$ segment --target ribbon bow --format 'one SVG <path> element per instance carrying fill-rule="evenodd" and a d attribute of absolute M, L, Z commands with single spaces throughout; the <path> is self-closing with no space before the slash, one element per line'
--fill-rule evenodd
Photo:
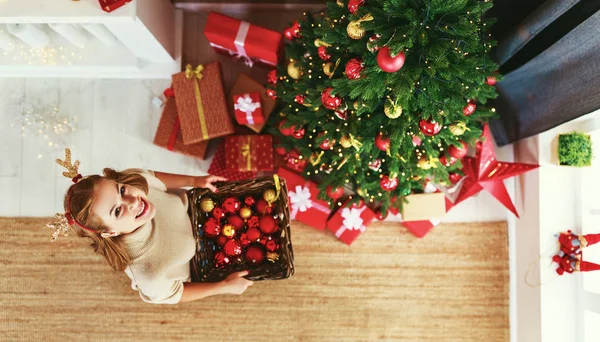
<path fill-rule="evenodd" d="M 246 158 L 247 166 L 247 170 L 250 171 L 252 170 L 251 163 L 252 156 L 250 152 L 250 148 L 251 138 L 252 137 L 248 136 L 247 142 L 243 144 L 242 144 L 241 148 L 242 156 Z"/>
<path fill-rule="evenodd" d="M 313 206 L 310 190 L 308 187 L 304 187 L 300 185 L 296 185 L 295 192 L 289 192 L 290 201 L 295 211 L 296 207 L 300 212 L 304 212 Z"/>
<path fill-rule="evenodd" d="M 195 69 L 189 64 L 187 64 L 186 67 L 185 74 L 187 79 L 191 79 L 194 78 L 199 79 L 199 80 L 203 78 L 203 74 L 204 66 L 202 65 L 198 65 Z"/>
<path fill-rule="evenodd" d="M 343 223 L 344 227 L 349 230 L 360 230 L 363 225 L 363 220 L 361 217 L 362 210 L 354 208 L 350 209 L 351 208 L 343 208 L 341 215 L 344 218 Z"/>
<path fill-rule="evenodd" d="M 252 114 L 256 109 L 260 108 L 260 103 L 258 102 L 253 102 L 253 100 L 250 96 L 249 94 L 245 94 L 243 97 L 239 97 L 236 102 L 234 106 L 235 110 L 238 110 L 243 112 L 246 113 L 247 117 L 249 123 L 252 124 Z"/>

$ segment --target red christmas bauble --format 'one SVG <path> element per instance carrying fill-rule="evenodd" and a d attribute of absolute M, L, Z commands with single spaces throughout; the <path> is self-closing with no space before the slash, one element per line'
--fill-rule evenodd
<path fill-rule="evenodd" d="M 345 72 L 348 79 L 353 80 L 361 78 L 360 74 L 364 68 L 362 61 L 358 59 L 350 59 L 346 65 Z"/>
<path fill-rule="evenodd" d="M 243 220 L 240 216 L 236 215 L 232 215 L 227 218 L 227 223 L 233 225 L 237 231 L 242 229 L 244 225 L 244 221 Z"/>
<path fill-rule="evenodd" d="M 457 173 L 450 173 L 449 176 L 449 180 L 454 184 L 458 183 L 462 178 L 462 175 L 461 175 Z"/>
<path fill-rule="evenodd" d="M 379 50 L 380 48 L 377 44 L 377 42 L 381 36 L 380 34 L 376 34 L 372 36 L 371 36 L 368 41 L 366 45 L 368 50 L 371 52 L 374 52 Z"/>
<path fill-rule="evenodd" d="M 347 119 L 347 108 L 342 109 L 344 110 L 336 110 L 334 111 L 335 115 L 338 119 L 345 120 Z"/>
<path fill-rule="evenodd" d="M 216 243 L 221 247 L 223 247 L 225 243 L 229 240 L 229 238 L 223 235 L 221 235 L 217 237 Z"/>
<path fill-rule="evenodd" d="M 277 71 L 276 70 L 272 70 L 268 73 L 267 78 L 268 83 L 272 84 L 276 84 L 278 79 L 277 75 Z"/>
<path fill-rule="evenodd" d="M 224 253 L 225 252 L 219 251 L 215 253 L 214 258 L 214 265 L 218 268 L 224 268 L 231 263 L 229 257 Z"/>
<path fill-rule="evenodd" d="M 251 242 L 250 241 L 247 237 L 247 233 L 241 233 L 240 236 L 239 240 L 242 246 L 242 248 L 246 248 Z"/>
<path fill-rule="evenodd" d="M 497 80 L 495 76 L 488 76 L 486 80 L 486 83 L 491 86 L 494 86 L 497 82 Z"/>
<path fill-rule="evenodd" d="M 305 129 L 303 128 L 298 129 L 300 130 L 296 130 L 292 133 L 292 137 L 294 137 L 296 139 L 301 139 L 303 138 L 305 134 Z"/>
<path fill-rule="evenodd" d="M 376 218 L 380 221 L 382 221 L 386 219 L 388 215 L 389 211 L 389 209 L 385 214 L 385 215 L 382 213 L 381 208 L 376 211 Z"/>
<path fill-rule="evenodd" d="M 250 206 L 250 207 L 254 205 L 255 203 L 255 199 L 251 196 L 247 196 L 244 201 L 244 202 L 246 206 Z"/>
<path fill-rule="evenodd" d="M 300 30 L 301 29 L 300 25 L 298 21 L 295 21 L 292 23 L 291 30 L 294 38 L 299 38 L 301 37 Z"/>
<path fill-rule="evenodd" d="M 171 87 L 164 89 L 163 93 L 166 98 L 174 98 L 175 96 L 174 89 Z"/>
<path fill-rule="evenodd" d="M 391 72 L 395 72 L 401 69 L 405 61 L 405 55 L 402 50 L 397 56 L 391 56 L 390 51 L 388 47 L 384 47 L 379 50 L 377 57 L 377 61 L 378 65 L 383 71 L 391 73 Z"/>
<path fill-rule="evenodd" d="M 447 158 L 446 155 L 444 155 L 440 157 L 439 160 L 441 164 L 447 167 L 453 165 L 457 160 L 457 159 L 453 157 Z"/>
<path fill-rule="evenodd" d="M 374 171 L 379 171 L 380 168 L 382 163 L 381 159 L 376 159 L 368 163 L 369 170 L 370 169 Z"/>
<path fill-rule="evenodd" d="M 264 245 L 266 249 L 266 250 L 271 252 L 276 251 L 279 247 L 277 243 L 273 240 L 272 239 L 267 241 L 266 242 Z"/>
<path fill-rule="evenodd" d="M 217 207 L 212 210 L 212 215 L 215 219 L 219 220 L 223 218 L 225 215 L 225 213 L 222 208 Z"/>
<path fill-rule="evenodd" d="M 331 184 L 330 186 L 327 186 L 326 191 L 326 192 L 331 199 L 336 200 L 342 197 L 344 193 L 344 187 L 340 187 L 332 188 Z"/>
<path fill-rule="evenodd" d="M 267 203 L 264 199 L 259 199 L 256 203 L 256 209 L 259 214 L 270 214 L 272 211 L 272 206 Z"/>
<path fill-rule="evenodd" d="M 271 99 L 275 99 L 277 98 L 276 93 L 276 91 L 272 89 L 266 89 L 265 93 L 266 93 L 267 96 Z"/>
<path fill-rule="evenodd" d="M 305 96 L 300 94 L 295 97 L 294 101 L 299 104 L 304 104 L 305 100 Z"/>
<path fill-rule="evenodd" d="M 248 228 L 257 228 L 259 224 L 259 217 L 255 215 L 254 214 L 247 222 Z"/>
<path fill-rule="evenodd" d="M 293 40 L 295 38 L 292 29 L 290 27 L 286 27 L 283 32 L 284 37 L 289 40 Z"/>
<path fill-rule="evenodd" d="M 295 127 L 293 126 L 288 127 L 284 127 L 286 120 L 282 120 L 279 125 L 279 129 L 281 133 L 285 136 L 289 136 L 293 134 L 295 130 Z"/>
<path fill-rule="evenodd" d="M 390 147 L 390 141 L 389 137 L 384 137 L 382 133 L 380 133 L 376 136 L 375 141 L 375 143 L 376 147 L 382 151 L 388 151 Z"/>
<path fill-rule="evenodd" d="M 398 185 L 398 179 L 396 178 L 391 178 L 387 175 L 385 175 L 381 178 L 380 182 L 380 186 L 383 190 L 390 191 L 394 190 Z"/>
<path fill-rule="evenodd" d="M 451 145 L 448 149 L 448 152 L 450 156 L 457 159 L 461 159 L 467 155 L 468 149 L 468 148 L 465 142 L 461 140 L 462 141 L 459 141 L 460 146 Z"/>
<path fill-rule="evenodd" d="M 349 0 L 348 5 L 348 11 L 353 14 L 356 14 L 358 10 L 358 8 L 367 0 Z"/>
<path fill-rule="evenodd" d="M 287 152 L 287 150 L 283 147 L 276 147 L 275 150 L 279 155 L 285 155 Z"/>
<path fill-rule="evenodd" d="M 262 232 L 266 234 L 271 234 L 275 233 L 279 229 L 278 225 L 278 221 L 271 216 L 267 215 L 263 216 L 259 219 L 259 227 Z"/>
<path fill-rule="evenodd" d="M 265 252 L 263 248 L 259 245 L 254 244 L 248 247 L 245 254 L 245 258 L 247 263 L 253 265 L 258 265 L 262 263 L 264 261 L 265 257 Z"/>
<path fill-rule="evenodd" d="M 246 233 L 246 236 L 248 240 L 252 242 L 256 242 L 259 241 L 262 235 L 261 231 L 257 228 L 249 228 Z"/>
<path fill-rule="evenodd" d="M 228 213 L 236 213 L 240 208 L 241 204 L 239 200 L 237 198 L 233 197 L 228 197 L 223 201 L 222 208 Z"/>
<path fill-rule="evenodd" d="M 323 105 L 328 109 L 334 110 L 340 106 L 342 101 L 339 97 L 331 95 L 332 88 L 328 86 L 323 92 L 321 98 Z"/>
<path fill-rule="evenodd" d="M 474 113 L 476 109 L 476 104 L 473 100 L 469 99 L 467 102 L 467 105 L 463 108 L 463 112 L 465 116 L 468 116 Z"/>
<path fill-rule="evenodd" d="M 209 218 L 204 224 L 204 231 L 207 237 L 211 238 L 215 238 L 220 235 L 221 231 L 221 227 L 219 221 L 214 218 Z"/>
<path fill-rule="evenodd" d="M 236 240 L 231 239 L 227 241 L 223 247 L 223 251 L 229 256 L 236 256 L 241 254 L 242 252 L 242 247 L 240 242 Z"/>
<path fill-rule="evenodd" d="M 431 136 L 438 134 L 442 128 L 442 125 L 437 122 L 434 121 L 421 119 L 419 122 L 419 126 L 420 130 L 424 135 Z"/>
<path fill-rule="evenodd" d="M 328 54 L 325 46 L 319 46 L 318 49 L 318 54 L 321 59 L 325 61 L 327 61 L 331 59 L 331 55 Z"/>
<path fill-rule="evenodd" d="M 324 139 L 321 143 L 319 147 L 323 150 L 328 150 L 336 143 L 335 139 L 331 140 L 327 139 Z M 319 135 L 320 137 L 324 135 L 324 133 L 322 133 Z"/>
<path fill-rule="evenodd" d="M 419 136 L 413 135 L 412 137 L 412 141 L 414 146 L 420 146 L 422 141 L 421 142 L 421 138 Z"/>

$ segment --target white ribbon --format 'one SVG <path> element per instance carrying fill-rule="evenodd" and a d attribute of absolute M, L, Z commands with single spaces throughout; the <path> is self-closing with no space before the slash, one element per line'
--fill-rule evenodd
<path fill-rule="evenodd" d="M 297 185 L 295 188 L 295 192 L 293 191 L 289 192 L 290 201 L 292 205 L 292 211 L 291 215 L 293 219 L 296 216 L 297 212 L 304 212 L 313 206 L 313 201 L 312 203 L 310 189 L 305 186 Z"/>
<path fill-rule="evenodd" d="M 253 102 L 253 101 L 249 94 L 244 94 L 244 96 L 238 98 L 234 106 L 235 110 L 238 110 L 246 113 L 246 121 L 250 124 L 255 124 L 252 114 L 256 109 L 260 108 L 260 102 Z"/>
<path fill-rule="evenodd" d="M 367 229 L 363 224 L 364 222 L 361 216 L 363 212 L 366 208 L 364 205 L 361 209 L 351 208 L 343 208 L 341 214 L 342 218 L 344 218 L 342 226 L 337 230 L 335 234 L 338 238 L 347 230 L 358 230 L 363 232 Z"/>
<path fill-rule="evenodd" d="M 276 66 L 276 63 L 262 59 L 248 56 L 246 54 L 245 56 L 241 55 L 237 52 L 229 49 L 220 45 L 210 42 L 209 44 L 213 47 L 222 50 L 227 51 L 235 60 L 239 59 L 243 59 L 245 64 L 251 67 L 252 67 L 255 61 L 261 61 L 261 62 L 272 66 Z"/>

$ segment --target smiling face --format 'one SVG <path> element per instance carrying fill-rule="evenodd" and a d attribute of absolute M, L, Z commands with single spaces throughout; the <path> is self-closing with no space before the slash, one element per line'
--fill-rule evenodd
<path fill-rule="evenodd" d="M 155 206 L 148 200 L 146 193 L 137 187 L 119 183 L 109 179 L 102 179 L 97 185 L 95 191 L 91 208 L 92 212 L 101 219 L 110 230 L 110 234 L 102 234 L 109 236 L 115 236 L 121 234 L 127 234 L 132 232 L 151 220 L 155 216 L 156 212 Z"/>

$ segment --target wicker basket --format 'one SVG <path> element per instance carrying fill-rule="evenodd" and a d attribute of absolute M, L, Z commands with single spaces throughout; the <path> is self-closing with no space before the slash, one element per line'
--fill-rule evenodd
<path fill-rule="evenodd" d="M 197 246 L 196 254 L 190 264 L 192 282 L 217 282 L 226 278 L 229 274 L 240 271 L 249 270 L 249 275 L 245 277 L 250 280 L 271 280 L 288 278 L 294 273 L 293 258 L 290 230 L 290 217 L 287 187 L 284 179 L 275 176 L 257 178 L 250 180 L 222 183 L 217 183 L 218 192 L 214 193 L 202 188 L 191 189 L 187 193 L 190 205 L 188 211 L 192 223 L 192 227 Z M 280 240 L 279 259 L 274 262 L 266 261 L 256 266 L 244 263 L 231 265 L 224 269 L 214 267 L 213 256 L 218 247 L 213 239 L 209 239 L 204 236 L 202 225 L 208 216 L 200 210 L 200 200 L 207 196 L 220 203 L 226 198 L 231 196 L 239 198 L 250 195 L 256 197 L 260 197 L 266 189 L 276 189 L 276 183 L 279 183 L 280 192 L 277 200 L 273 205 L 274 212 L 278 214 L 280 224 L 279 231 L 275 234 Z"/>

